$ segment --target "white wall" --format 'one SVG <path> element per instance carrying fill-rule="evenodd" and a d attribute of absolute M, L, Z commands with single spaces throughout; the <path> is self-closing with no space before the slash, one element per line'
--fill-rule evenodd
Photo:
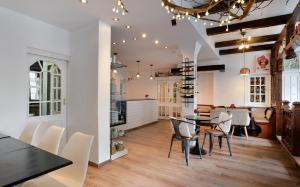
<path fill-rule="evenodd" d="M 102 23 L 96 22 L 80 30 L 71 33 L 71 62 L 69 66 L 69 79 L 71 80 L 68 91 L 69 95 L 68 124 L 69 124 L 68 129 L 71 134 L 78 131 L 93 135 L 94 135 L 94 140 L 91 152 L 91 161 L 97 164 L 106 161 L 110 158 L 110 42 L 110 27 Z"/>
<path fill-rule="evenodd" d="M 71 33 L 71 56 L 69 68 L 69 75 L 68 79 L 71 80 L 68 89 L 68 102 L 69 106 L 68 111 L 68 128 L 69 134 L 79 131 L 89 134 L 94 135 L 94 141 L 92 147 L 91 153 L 91 157 L 90 157 L 93 162 L 98 163 L 99 158 L 98 151 L 98 124 L 97 111 L 98 105 L 97 101 L 98 85 L 98 37 L 98 27 L 97 23 L 96 23 L 82 29 Z"/>
<path fill-rule="evenodd" d="M 214 99 L 213 95 L 214 91 L 214 73 L 212 72 L 198 72 L 197 76 L 198 76 L 197 80 L 198 94 L 197 93 L 198 104 L 212 104 L 214 103 Z"/>
<path fill-rule="evenodd" d="M 0 32 L 0 61 L 1 65 L 0 72 L 0 86 L 1 90 L 0 95 L 0 131 L 11 136 L 18 137 L 26 124 L 28 119 L 27 115 L 28 107 L 28 85 L 26 84 L 28 77 L 27 47 L 30 47 L 66 55 L 70 55 L 69 40 L 69 33 L 64 30 L 34 19 L 1 7 L 0 8 L 0 23 L 1 27 Z"/>
<path fill-rule="evenodd" d="M 214 105 L 222 105 L 229 106 L 230 104 L 234 104 L 237 106 L 244 106 L 248 104 L 245 101 L 245 90 L 246 78 L 239 74 L 240 69 L 244 66 L 243 63 L 243 54 L 242 53 L 238 54 L 227 55 L 221 56 L 220 64 L 225 64 L 225 72 L 214 72 L 214 93 L 213 91 L 214 99 Z M 250 68 L 251 72 L 253 73 L 255 69 L 255 59 L 259 56 L 265 54 L 270 54 L 270 51 L 259 51 L 257 52 L 250 52 L 246 53 L 246 67 Z"/>

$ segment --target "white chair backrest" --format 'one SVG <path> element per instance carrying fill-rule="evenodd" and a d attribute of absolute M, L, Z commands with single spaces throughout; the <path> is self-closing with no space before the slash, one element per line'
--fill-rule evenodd
<path fill-rule="evenodd" d="M 219 119 L 218 118 L 221 112 L 226 112 L 226 109 L 224 108 L 216 108 L 212 110 L 211 111 L 210 117 L 212 118 L 211 123 L 218 123 Z M 214 118 L 216 119 L 213 119 Z"/>
<path fill-rule="evenodd" d="M 35 137 L 39 127 L 40 127 L 40 124 L 34 124 L 28 123 L 30 124 L 27 124 L 25 128 L 23 130 L 19 138 L 22 141 L 28 144 L 32 144 L 35 140 Z"/>
<path fill-rule="evenodd" d="M 228 134 L 231 128 L 232 118 L 233 115 L 231 114 L 226 113 L 228 112 L 221 112 L 219 116 L 219 124 L 216 129 L 219 130 L 223 131 L 224 133 Z M 223 122 L 225 123 L 222 123 Z"/>
<path fill-rule="evenodd" d="M 65 146 L 62 151 L 61 156 L 72 161 L 74 163 L 71 165 L 56 171 L 49 174 L 50 176 L 52 175 L 65 176 L 74 180 L 78 182 L 83 186 L 87 171 L 90 153 L 91 148 L 93 140 L 93 138 L 95 137 L 78 132 L 74 134 L 73 134 Z"/>
<path fill-rule="evenodd" d="M 61 141 L 65 128 L 63 128 L 56 126 L 53 125 L 48 128 L 43 136 L 37 144 L 37 148 L 38 147 L 54 154 L 58 154 L 59 148 Z"/>
<path fill-rule="evenodd" d="M 179 126 L 179 131 L 181 135 L 182 136 L 190 138 L 194 135 L 192 134 L 195 134 L 195 125 L 183 122 L 181 122 Z"/>
<path fill-rule="evenodd" d="M 244 126 L 248 126 L 250 123 L 251 118 L 250 120 L 249 110 L 247 109 L 229 109 L 228 111 L 232 113 L 232 123 L 233 125 Z"/>

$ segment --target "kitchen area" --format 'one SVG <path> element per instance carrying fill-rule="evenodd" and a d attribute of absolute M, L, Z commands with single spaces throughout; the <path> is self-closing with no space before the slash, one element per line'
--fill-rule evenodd
<path fill-rule="evenodd" d="M 136 129 L 149 124 L 157 122 L 159 118 L 158 111 L 158 100 L 151 98 L 133 98 L 128 99 L 127 94 L 128 89 L 127 84 L 129 80 L 127 66 L 123 64 L 117 60 L 117 54 L 114 52 L 111 64 L 111 160 L 114 160 L 128 154 L 128 150 L 124 137 L 128 131 Z"/>

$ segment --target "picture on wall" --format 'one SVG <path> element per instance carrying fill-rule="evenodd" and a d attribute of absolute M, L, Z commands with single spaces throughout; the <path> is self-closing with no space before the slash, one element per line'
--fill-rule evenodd
<path fill-rule="evenodd" d="M 262 55 L 258 57 L 256 57 L 256 64 L 255 62 L 256 73 L 268 73 L 270 70 L 270 59 L 269 55 L 265 54 L 266 55 Z"/>
<path fill-rule="evenodd" d="M 284 71 L 297 70 L 299 70 L 300 66 L 300 53 L 298 53 L 300 52 L 296 53 L 297 57 L 292 59 L 284 59 L 283 61 Z"/>

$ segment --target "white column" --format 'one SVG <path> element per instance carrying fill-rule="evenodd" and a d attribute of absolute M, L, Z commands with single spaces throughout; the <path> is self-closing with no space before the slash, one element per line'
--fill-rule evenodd
<path fill-rule="evenodd" d="M 198 89 L 198 75 L 197 71 L 198 63 L 198 55 L 201 49 L 202 46 L 197 40 L 195 44 L 194 59 L 193 58 L 194 62 L 194 74 L 195 78 L 194 83 L 194 109 L 197 108 L 198 100 L 198 92 L 201 92 Z"/>
<path fill-rule="evenodd" d="M 98 137 L 99 153 L 99 159 L 100 163 L 104 162 L 110 159 L 110 83 L 111 79 L 110 75 L 111 67 L 110 69 L 111 47 L 111 27 L 103 22 L 99 22 L 99 31 L 98 54 L 98 131 L 99 139 Z"/>

